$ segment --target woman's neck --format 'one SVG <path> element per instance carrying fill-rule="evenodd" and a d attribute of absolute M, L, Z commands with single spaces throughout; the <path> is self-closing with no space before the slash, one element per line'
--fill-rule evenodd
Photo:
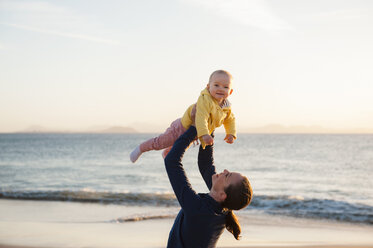
<path fill-rule="evenodd" d="M 216 190 L 211 189 L 209 193 L 209 194 L 216 202 L 221 203 L 224 201 L 224 199 L 223 201 L 220 193 L 219 195 L 219 192 L 214 191 Z"/>

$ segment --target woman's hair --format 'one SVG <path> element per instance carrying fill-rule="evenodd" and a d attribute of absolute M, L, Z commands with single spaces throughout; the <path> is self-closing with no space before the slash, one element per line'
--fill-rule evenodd
<path fill-rule="evenodd" d="M 244 176 L 241 182 L 233 185 L 229 185 L 228 187 L 224 189 L 227 196 L 225 200 L 222 204 L 223 207 L 228 209 L 228 214 L 226 218 L 226 229 L 233 234 L 234 237 L 238 240 L 240 237 L 241 229 L 240 225 L 236 216 L 232 210 L 239 210 L 249 205 L 252 199 L 253 192 L 250 183 L 246 177 Z"/>

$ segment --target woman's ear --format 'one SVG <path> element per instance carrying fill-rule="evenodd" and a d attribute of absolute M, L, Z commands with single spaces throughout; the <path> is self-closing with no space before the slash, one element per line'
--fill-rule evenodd
<path fill-rule="evenodd" d="M 226 193 L 223 191 L 219 193 L 219 196 L 220 202 L 224 202 L 227 197 Z"/>

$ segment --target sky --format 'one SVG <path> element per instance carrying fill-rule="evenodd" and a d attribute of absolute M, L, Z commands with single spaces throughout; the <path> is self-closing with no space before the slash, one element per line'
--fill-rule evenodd
<path fill-rule="evenodd" d="M 196 101 L 213 70 L 222 69 L 230 71 L 234 78 L 233 93 L 229 98 L 236 120 L 238 131 L 273 124 L 288 126 L 318 126 L 341 130 L 362 128 L 373 130 L 373 1 L 366 0 L 159 0 L 113 1 L 84 0 L 44 1 L 0 0 L 0 132 L 14 132 L 36 125 L 56 130 L 79 130 L 107 126 L 129 126 L 141 131 L 157 131 L 166 129 L 173 120 L 181 117 L 188 106 Z"/>

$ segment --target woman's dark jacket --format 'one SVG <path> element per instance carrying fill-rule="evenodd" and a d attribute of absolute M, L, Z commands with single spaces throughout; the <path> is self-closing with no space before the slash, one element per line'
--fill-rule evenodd
<path fill-rule="evenodd" d="M 195 127 L 191 126 L 187 131 L 176 140 L 171 150 L 165 159 L 166 170 L 171 184 L 178 201 L 181 207 L 181 209 L 176 218 L 173 226 L 170 232 L 167 248 L 208 248 L 216 247 L 217 242 L 225 227 L 226 214 L 219 203 L 214 200 L 209 194 L 197 194 L 192 188 L 185 173 L 182 163 L 182 159 L 185 151 L 190 144 L 195 138 L 197 133 Z M 209 190 L 211 189 L 212 183 L 212 175 L 216 173 L 213 161 L 213 146 L 207 146 L 203 150 L 200 146 L 198 158 L 198 164 L 200 172 Z"/>

